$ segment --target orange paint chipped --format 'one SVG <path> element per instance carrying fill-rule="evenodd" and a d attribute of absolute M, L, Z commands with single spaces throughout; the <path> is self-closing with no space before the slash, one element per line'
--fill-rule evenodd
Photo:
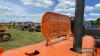
<path fill-rule="evenodd" d="M 82 54 L 76 53 L 70 50 L 71 47 L 72 49 L 73 45 L 73 37 L 69 37 L 69 39 L 61 41 L 61 40 L 65 38 L 62 38 L 64 37 L 52 40 L 52 42 L 58 42 L 49 46 L 45 46 L 45 42 L 42 42 L 38 44 L 34 45 L 27 46 L 20 48 L 12 50 L 7 51 L 1 54 L 0 56 L 28 56 L 24 54 L 26 53 L 24 52 L 30 53 L 35 52 L 33 51 L 37 50 L 41 53 L 37 56 L 86 56 L 86 54 Z M 86 45 L 86 44 L 85 43 L 85 45 Z"/>
<path fill-rule="evenodd" d="M 83 41 L 82 45 L 84 45 L 81 47 L 86 48 L 94 48 L 95 44 L 95 39 L 91 36 L 84 36 L 83 39 Z"/>
<path fill-rule="evenodd" d="M 94 38 L 92 36 L 85 36 L 83 37 L 82 48 L 84 49 L 85 48 L 85 50 L 87 49 L 87 51 L 83 51 L 84 53 L 83 54 L 88 56 L 95 56 L 93 55 L 95 51 L 94 51 L 94 47 L 95 47 L 95 41 Z M 87 52 L 88 51 L 88 52 Z"/>

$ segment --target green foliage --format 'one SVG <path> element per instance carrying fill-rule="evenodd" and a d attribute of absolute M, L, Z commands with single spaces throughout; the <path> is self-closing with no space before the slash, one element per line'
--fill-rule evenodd
<path fill-rule="evenodd" d="M 100 18 L 97 18 L 96 23 L 96 25 L 100 25 Z"/>
<path fill-rule="evenodd" d="M 95 25 L 95 21 L 91 20 L 90 23 L 91 21 L 91 25 Z"/>
<path fill-rule="evenodd" d="M 92 25 L 100 25 L 100 18 L 95 19 L 97 20 L 92 20 L 90 21 Z"/>

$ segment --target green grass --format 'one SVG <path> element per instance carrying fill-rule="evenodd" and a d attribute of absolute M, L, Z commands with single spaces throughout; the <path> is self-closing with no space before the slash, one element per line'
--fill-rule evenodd
<path fill-rule="evenodd" d="M 7 50 L 15 48 L 23 47 L 23 46 L 35 44 L 43 41 L 46 40 L 45 37 L 42 36 L 41 32 L 31 32 L 27 31 L 13 30 L 7 30 L 7 32 L 8 32 L 12 35 L 13 39 L 13 41 L 10 41 L 0 42 L 0 47 L 2 47 L 6 50 Z"/>

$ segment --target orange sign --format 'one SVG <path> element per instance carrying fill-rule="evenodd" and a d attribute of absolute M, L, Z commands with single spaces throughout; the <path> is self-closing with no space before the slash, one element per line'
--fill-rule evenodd
<path fill-rule="evenodd" d="M 48 38 L 56 36 L 60 36 L 67 35 L 67 34 L 71 29 L 71 24 L 70 17 L 68 16 L 55 13 L 51 12 L 46 12 L 48 13 L 45 13 L 42 19 L 42 27 L 41 25 L 42 29 L 41 27 L 42 32 L 44 35 L 44 36 Z"/>

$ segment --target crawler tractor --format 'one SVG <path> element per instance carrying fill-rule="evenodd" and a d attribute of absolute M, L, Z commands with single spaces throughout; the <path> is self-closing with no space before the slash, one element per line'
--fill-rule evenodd
<path fill-rule="evenodd" d="M 1 24 L 0 25 L 0 42 L 5 41 L 11 40 L 11 34 L 6 32 L 7 27 L 5 25 Z"/>

